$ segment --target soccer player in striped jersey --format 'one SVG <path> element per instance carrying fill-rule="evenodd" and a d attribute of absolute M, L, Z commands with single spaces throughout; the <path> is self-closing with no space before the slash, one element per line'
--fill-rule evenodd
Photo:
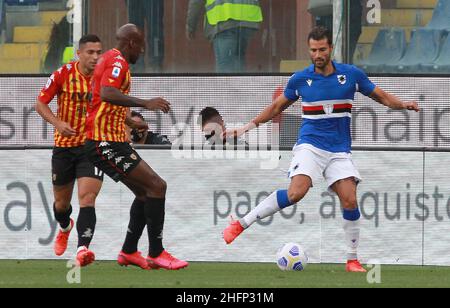
<path fill-rule="evenodd" d="M 78 185 L 78 197 L 80 205 L 80 210 L 76 225 L 78 233 L 78 248 L 76 262 L 81 266 L 87 266 L 95 260 L 95 254 L 88 249 L 94 234 L 96 223 L 95 202 L 101 188 L 103 179 L 103 172 L 95 167 L 89 160 L 84 151 L 84 146 L 86 138 L 86 118 L 88 103 L 91 97 L 91 80 L 96 64 L 102 53 L 102 45 L 100 39 L 94 35 L 86 35 L 80 39 L 77 53 L 79 61 L 68 63 L 53 73 L 37 99 L 36 110 L 45 120 L 55 127 L 55 145 L 52 157 L 52 175 L 54 198 L 54 215 L 61 228 L 55 240 L 54 249 L 56 255 L 60 256 L 64 254 L 67 248 L 70 233 L 75 224 L 71 218 L 72 208 L 71 203 L 75 180 Z M 57 95 L 57 115 L 53 113 L 48 105 Z"/>
<path fill-rule="evenodd" d="M 224 241 L 229 244 L 259 219 L 263 219 L 302 200 L 314 183 L 324 176 L 331 192 L 337 194 L 343 207 L 344 229 L 348 252 L 346 271 L 351 272 L 366 272 L 358 260 L 357 251 L 360 238 L 360 213 L 357 202 L 357 185 L 361 177 L 352 160 L 351 151 L 351 112 L 355 94 L 359 92 L 392 109 L 403 110 L 420 111 L 417 102 L 404 102 L 373 84 L 363 71 L 354 66 L 341 64 L 331 61 L 331 56 L 333 48 L 331 32 L 323 27 L 316 27 L 310 34 L 308 39 L 310 55 L 313 65 L 291 77 L 283 95 L 278 98 L 257 117 L 247 125 L 236 130 L 229 130 L 224 134 L 240 136 L 252 129 L 271 120 L 297 101 L 301 96 L 303 111 L 303 121 L 298 141 L 294 149 L 294 156 L 289 173 L 291 183 L 288 190 L 277 190 L 241 220 L 232 222 L 223 232 Z"/>
<path fill-rule="evenodd" d="M 129 96 L 131 81 L 129 63 L 135 64 L 144 50 L 145 42 L 143 32 L 132 24 L 127 24 L 119 29 L 116 35 L 117 39 L 117 47 L 105 53 L 100 60 L 95 70 L 93 80 L 93 95 L 92 104 L 89 109 L 86 150 L 92 162 L 114 180 L 123 183 L 133 192 L 136 197 L 131 207 L 128 230 L 123 248 L 118 257 L 118 263 L 123 266 L 136 265 L 143 269 L 160 268 L 175 270 L 188 266 L 187 262 L 175 258 L 164 249 L 162 241 L 165 213 L 165 201 L 167 186 L 166 182 L 149 166 L 129 144 L 126 135 L 127 114 L 130 107 L 140 107 L 153 111 L 160 110 L 166 113 L 170 112 L 170 105 L 166 100 L 159 98 L 144 100 Z M 149 241 L 149 256 L 145 259 L 137 250 L 138 242 L 146 225 Z"/>

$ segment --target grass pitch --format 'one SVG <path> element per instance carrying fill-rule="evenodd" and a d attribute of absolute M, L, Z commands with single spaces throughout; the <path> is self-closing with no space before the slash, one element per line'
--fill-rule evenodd
<path fill-rule="evenodd" d="M 86 268 L 82 269 L 79 276 L 81 283 L 69 284 L 67 280 L 68 273 L 75 281 L 78 276 L 67 267 L 67 261 L 9 261 L 0 261 L 0 288 L 95 288 L 316 288 L 345 288 L 356 287 L 369 288 L 376 287 L 387 288 L 392 287 L 409 288 L 422 287 L 431 288 L 450 287 L 450 268 L 444 267 L 381 266 L 381 284 L 368 284 L 366 274 L 346 273 L 344 265 L 309 265 L 304 272 L 281 272 L 275 264 L 212 263 L 206 263 L 194 262 L 186 269 L 178 271 L 166 271 L 162 270 L 144 271 L 134 267 L 126 268 L 121 268 L 114 262 L 98 262 Z"/>

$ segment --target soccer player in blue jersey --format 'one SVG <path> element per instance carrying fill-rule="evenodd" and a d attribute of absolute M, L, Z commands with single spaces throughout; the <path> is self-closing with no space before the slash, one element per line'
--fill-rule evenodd
<path fill-rule="evenodd" d="M 317 179 L 324 177 L 331 191 L 337 194 L 343 208 L 345 238 L 348 250 L 346 271 L 351 272 L 366 272 L 358 260 L 357 249 L 359 245 L 360 229 L 359 222 L 361 214 L 358 207 L 356 190 L 361 177 L 352 161 L 351 150 L 351 111 L 356 92 L 359 92 L 392 109 L 403 110 L 420 111 L 417 102 L 404 102 L 373 84 L 363 71 L 354 66 L 342 64 L 331 61 L 333 48 L 331 32 L 324 27 L 316 27 L 308 36 L 309 51 L 313 65 L 292 76 L 283 94 L 278 98 L 258 116 L 248 124 L 241 128 L 227 131 L 225 135 L 238 137 L 255 128 L 271 120 L 302 97 L 303 121 L 298 141 L 294 149 L 294 157 L 289 172 L 291 183 L 288 190 L 277 190 L 241 220 L 232 221 L 222 234 L 224 239 L 228 245 L 259 219 L 264 219 L 302 200 Z"/>

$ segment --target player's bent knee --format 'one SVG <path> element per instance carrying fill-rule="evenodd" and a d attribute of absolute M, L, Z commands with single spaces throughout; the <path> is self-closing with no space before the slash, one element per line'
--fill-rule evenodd
<path fill-rule="evenodd" d="M 158 191 L 165 194 L 167 190 L 167 182 L 161 179 L 162 180 L 158 181 L 157 188 Z"/>
<path fill-rule="evenodd" d="M 165 198 L 166 193 L 167 189 L 167 184 L 164 180 L 160 179 L 159 179 L 153 183 L 151 187 L 148 187 L 147 192 L 147 197 L 152 198 Z"/>

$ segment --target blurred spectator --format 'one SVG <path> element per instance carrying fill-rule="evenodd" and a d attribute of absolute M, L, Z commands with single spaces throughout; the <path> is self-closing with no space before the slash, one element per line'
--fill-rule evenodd
<path fill-rule="evenodd" d="M 4 29 L 4 23 L 3 25 L 4 17 L 4 0 L 0 0 L 0 34 L 2 34 L 2 32 Z M 2 40 L 0 43 L 4 43 Z M 2 39 L 3 41 L 3 38 Z"/>
<path fill-rule="evenodd" d="M 353 0 L 349 2 L 350 8 L 350 18 L 349 41 L 349 57 L 348 62 L 353 64 L 353 59 L 359 39 L 361 35 L 362 31 L 362 22 L 363 8 L 361 0 Z"/>
<path fill-rule="evenodd" d="M 247 48 L 252 37 L 258 30 L 263 19 L 262 11 L 258 0 L 241 0 L 237 2 L 232 0 L 190 0 L 187 16 L 186 27 L 186 35 L 189 40 L 194 39 L 197 26 L 199 20 L 202 12 L 205 12 L 205 34 L 208 40 L 212 42 L 216 60 L 216 73 L 238 73 L 245 72 L 245 61 Z"/>
<path fill-rule="evenodd" d="M 348 54 L 349 56 L 348 63 L 353 63 L 353 57 L 356 50 L 357 45 L 360 36 L 362 32 L 362 20 L 363 8 L 361 0 L 352 0 L 348 1 L 350 14 L 349 18 L 350 20 Z M 333 0 L 310 0 L 308 10 L 315 18 L 316 22 L 316 26 L 322 26 L 333 31 Z"/>
<path fill-rule="evenodd" d="M 172 145 L 167 136 L 154 133 L 149 130 L 141 129 L 142 130 L 136 129 L 131 130 L 131 139 L 134 144 L 158 145 Z M 131 113 L 131 119 L 139 124 L 145 124 L 146 122 L 143 116 L 139 112 L 133 111 Z"/>
<path fill-rule="evenodd" d="M 225 145 L 229 144 L 236 145 L 247 145 L 246 141 L 240 138 L 233 140 L 229 140 L 223 139 L 222 135 L 226 130 L 226 126 L 224 121 L 218 110 L 212 107 L 206 107 L 200 112 L 197 124 L 200 126 L 205 138 L 206 143 L 210 145 Z"/>
<path fill-rule="evenodd" d="M 71 38 L 71 26 L 67 20 L 67 18 L 63 18 L 58 24 L 53 24 L 49 41 L 48 46 L 48 51 L 44 63 L 44 70 L 46 73 L 50 73 L 58 69 L 64 62 L 63 58 L 67 47 L 72 47 L 70 46 L 74 43 L 70 42 Z"/>
<path fill-rule="evenodd" d="M 163 28 L 164 6 L 164 0 L 126 0 L 128 6 L 129 22 L 136 25 L 145 32 L 147 43 L 150 45 L 146 49 L 145 56 L 140 59 L 134 68 L 134 72 L 139 73 L 146 73 L 144 72 L 157 73 L 162 72 L 162 68 L 164 59 L 164 32 Z M 148 68 L 146 65 L 146 60 L 148 60 Z"/>

